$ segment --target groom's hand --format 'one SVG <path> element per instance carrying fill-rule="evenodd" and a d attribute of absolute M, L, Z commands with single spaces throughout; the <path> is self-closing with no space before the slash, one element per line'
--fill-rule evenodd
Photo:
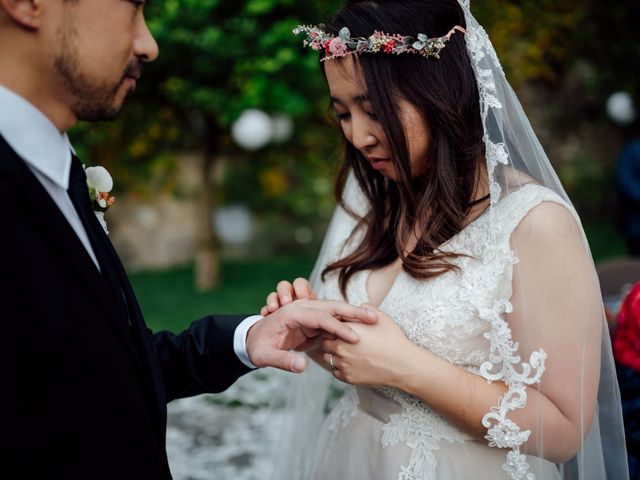
<path fill-rule="evenodd" d="M 377 313 L 362 307 L 356 307 L 346 303 L 337 301 L 297 300 L 282 307 L 262 319 L 252 326 L 247 335 L 246 344 L 247 352 L 252 363 L 258 367 L 270 366 L 299 374 L 306 369 L 306 359 L 301 355 L 292 351 L 310 342 L 310 340 L 320 336 L 331 338 L 338 338 L 350 343 L 357 343 L 358 336 L 345 322 L 360 322 L 368 324 L 375 324 L 378 318 Z"/>

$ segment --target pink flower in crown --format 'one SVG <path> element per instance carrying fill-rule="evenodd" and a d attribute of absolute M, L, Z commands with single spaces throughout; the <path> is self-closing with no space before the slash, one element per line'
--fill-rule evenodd
<path fill-rule="evenodd" d="M 337 37 L 331 40 L 328 44 L 326 48 L 327 52 L 333 56 L 345 56 L 348 50 L 346 45 L 341 38 Z"/>

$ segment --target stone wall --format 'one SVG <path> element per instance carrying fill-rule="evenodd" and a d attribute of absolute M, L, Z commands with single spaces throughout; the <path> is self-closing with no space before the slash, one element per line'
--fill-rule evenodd
<path fill-rule="evenodd" d="M 133 271 L 147 269 L 165 268 L 190 263 L 194 257 L 197 220 L 197 196 L 200 183 L 198 167 L 199 161 L 197 154 L 181 154 L 176 157 L 177 169 L 171 183 L 175 185 L 171 192 L 161 192 L 151 197 L 133 192 L 117 195 L 116 205 L 106 213 L 111 239 L 128 269 Z"/>

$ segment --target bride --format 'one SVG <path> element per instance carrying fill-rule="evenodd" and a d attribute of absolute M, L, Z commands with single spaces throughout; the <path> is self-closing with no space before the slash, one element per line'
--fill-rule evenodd
<path fill-rule="evenodd" d="M 345 153 L 335 189 L 339 206 L 330 226 L 310 285 L 304 281 L 284 282 L 268 297 L 264 315 L 295 298 L 315 296 L 368 305 L 380 313 L 377 325 L 352 325 L 360 340 L 353 345 L 329 338 L 311 343 L 308 353 L 321 366 L 297 380 L 291 395 L 292 411 L 274 478 L 329 480 L 413 479 L 628 479 L 617 387 L 597 279 L 581 224 L 507 81 L 489 39 L 470 13 L 468 0 L 351 1 L 330 23 L 318 27 L 302 26 L 295 31 L 305 35 L 304 45 L 319 51 L 332 105 L 345 141 Z M 330 404 L 332 377 L 349 386 L 325 418 L 325 407 Z"/>

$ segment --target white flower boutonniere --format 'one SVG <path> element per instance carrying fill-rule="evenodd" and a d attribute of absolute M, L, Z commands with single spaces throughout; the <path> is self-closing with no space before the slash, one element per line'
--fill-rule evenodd
<path fill-rule="evenodd" d="M 113 187 L 113 179 L 107 170 L 102 166 L 85 168 L 85 170 L 91 203 L 95 214 L 102 227 L 108 236 L 109 233 L 104 215 L 109 208 L 114 204 L 116 198 L 109 195 Z"/>

